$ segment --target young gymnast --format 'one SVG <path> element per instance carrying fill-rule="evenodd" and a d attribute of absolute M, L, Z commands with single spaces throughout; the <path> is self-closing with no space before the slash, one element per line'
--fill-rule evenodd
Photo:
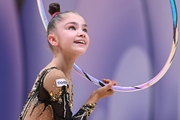
<path fill-rule="evenodd" d="M 93 92 L 85 103 L 79 110 L 76 114 L 73 115 L 71 110 L 73 103 L 73 87 L 70 75 L 75 61 L 77 57 L 84 53 L 87 49 L 90 41 L 88 34 L 88 27 L 83 17 L 77 13 L 69 11 L 65 12 L 60 12 L 60 5 L 57 3 L 51 3 L 49 6 L 49 13 L 53 16 L 48 25 L 47 32 L 48 44 L 54 55 L 51 62 L 47 66 L 42 69 L 37 78 L 25 104 L 20 116 L 19 115 L 19 120 L 87 120 L 89 116 L 95 108 L 97 101 L 105 97 L 111 96 L 115 92 L 111 89 L 113 85 L 118 85 L 115 81 L 107 79 L 102 79 L 107 85 L 103 87 L 99 88 Z"/>

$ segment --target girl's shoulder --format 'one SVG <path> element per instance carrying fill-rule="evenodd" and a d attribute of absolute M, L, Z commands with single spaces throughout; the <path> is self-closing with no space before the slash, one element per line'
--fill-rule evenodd
<path fill-rule="evenodd" d="M 44 83 L 43 83 L 45 88 L 47 88 L 51 86 L 52 87 L 53 86 L 57 86 L 57 84 L 65 84 L 63 83 L 67 82 L 66 78 L 63 72 L 60 70 L 56 68 L 47 69 L 49 68 L 45 69 L 48 70 L 50 70 L 46 75 L 44 79 Z"/>

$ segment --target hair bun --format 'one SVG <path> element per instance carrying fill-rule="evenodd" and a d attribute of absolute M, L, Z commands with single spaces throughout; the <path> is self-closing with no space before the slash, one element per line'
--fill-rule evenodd
<path fill-rule="evenodd" d="M 49 12 L 51 15 L 51 17 L 54 13 L 59 12 L 60 12 L 60 7 L 59 3 L 51 3 L 49 6 Z"/>

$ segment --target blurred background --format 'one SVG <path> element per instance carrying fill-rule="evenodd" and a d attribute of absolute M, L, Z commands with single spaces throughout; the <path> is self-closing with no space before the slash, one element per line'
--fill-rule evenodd
<path fill-rule="evenodd" d="M 84 17 L 88 25 L 91 42 L 88 51 L 77 59 L 76 64 L 91 75 L 99 79 L 106 78 L 114 79 L 122 86 L 132 86 L 141 84 L 153 78 L 163 67 L 169 55 L 171 49 L 173 37 L 173 29 L 170 5 L 168 0 L 108 0 L 91 0 L 87 1 L 83 0 L 43 0 L 45 11 L 48 11 L 48 5 L 52 2 L 60 2 L 62 11 L 76 11 Z M 41 21 L 38 10 L 36 0 L 0 0 L 0 88 L 0 120 L 17 120 L 30 90 L 40 70 L 52 60 L 52 53 L 48 47 L 46 36 L 46 32 Z M 179 45 L 173 62 L 169 70 L 158 83 L 147 89 L 137 92 L 127 93 L 117 92 L 111 97 L 99 101 L 95 110 L 91 115 L 89 120 L 180 120 L 180 67 L 179 63 L 180 59 L 180 50 Z M 74 92 L 75 96 L 74 101 L 73 113 L 76 113 L 81 106 L 85 103 L 92 91 L 99 87 L 82 78 L 74 69 L 72 75 L 74 86 Z M 180 11 L 180 1 L 177 0 L 177 7 Z M 48 20 L 51 16 L 47 13 Z"/>

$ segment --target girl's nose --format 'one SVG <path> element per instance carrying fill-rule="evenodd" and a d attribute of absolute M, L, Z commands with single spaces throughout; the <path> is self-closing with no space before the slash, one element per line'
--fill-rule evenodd
<path fill-rule="evenodd" d="M 84 38 L 86 36 L 84 32 L 82 31 L 78 33 L 78 37 L 83 37 Z"/>
<path fill-rule="evenodd" d="M 78 37 L 86 37 L 86 33 L 83 29 L 79 28 L 78 31 Z"/>

